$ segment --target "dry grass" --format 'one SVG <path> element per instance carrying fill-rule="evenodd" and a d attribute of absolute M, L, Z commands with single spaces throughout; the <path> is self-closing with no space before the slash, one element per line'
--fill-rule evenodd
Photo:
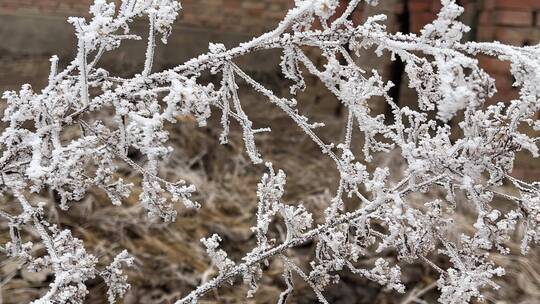
<path fill-rule="evenodd" d="M 176 150 L 161 173 L 168 178 L 182 177 L 195 184 L 199 190 L 197 199 L 203 207 L 197 212 L 180 209 L 177 221 L 169 225 L 149 222 L 144 211 L 138 204 L 136 192 L 120 207 L 112 206 L 103 193 L 95 192 L 66 212 L 51 207 L 48 213 L 52 222 L 72 229 L 75 235 L 83 239 L 88 250 L 97 255 L 104 264 L 124 247 L 136 257 L 136 267 L 128 273 L 133 287 L 122 303 L 171 303 L 211 275 L 212 270 L 198 239 L 218 232 L 224 240 L 224 247 L 233 258 L 239 258 L 255 244 L 250 228 L 253 223 L 256 206 L 255 188 L 264 166 L 253 166 L 242 150 L 241 131 L 232 129 L 230 145 L 218 145 L 219 130 L 217 121 L 212 121 L 208 128 L 197 128 L 195 122 L 186 117 L 181 123 L 171 128 L 171 143 Z M 314 144 L 281 113 L 267 105 L 266 100 L 246 92 L 247 110 L 258 126 L 272 126 L 273 134 L 259 136 L 258 141 L 262 154 L 278 168 L 284 169 L 288 175 L 286 199 L 293 203 L 301 201 L 313 212 L 320 214 L 325 207 L 335 186 L 337 173 L 331 161 L 323 157 Z M 408 288 L 407 294 L 402 295 L 386 291 L 379 285 L 343 272 L 342 282 L 327 290 L 328 300 L 333 303 L 436 303 L 437 293 L 434 283 L 438 275 L 424 264 L 412 264 L 403 266 L 403 279 Z M 508 274 L 498 282 L 501 286 L 500 290 L 487 292 L 488 303 L 540 303 L 540 251 L 535 249 L 526 257 L 519 255 L 519 242 L 508 244 L 514 253 L 509 256 L 492 255 L 496 262 L 506 268 Z M 27 303 L 44 292 L 52 277 L 46 273 L 31 274 L 20 268 L 18 262 L 0 254 L 1 304 Z M 202 303 L 274 303 L 283 286 L 279 261 L 273 261 L 265 273 L 255 298 L 245 300 L 245 287 L 226 287 L 208 296 Z M 306 96 L 300 106 L 316 120 L 326 121 L 327 125 L 320 136 L 328 141 L 341 137 L 344 117 L 334 115 L 337 102 L 318 103 Z M 294 295 L 289 303 L 316 303 L 315 296 L 301 281 L 297 281 Z M 105 286 L 100 279 L 88 283 L 90 290 L 87 303 L 105 303 Z M 300 265 L 306 266 L 313 254 L 310 244 L 289 251 Z M 471 231 L 472 213 L 466 208 L 460 208 L 460 214 L 456 221 L 456 231 Z M 399 158 L 386 156 L 379 159 L 398 173 L 400 167 Z M 0 243 L 8 239 L 6 225 L 1 223 Z M 7 196 L 1 205 L 3 209 L 15 208 Z M 272 233 L 276 239 L 281 239 L 281 231 L 279 223 Z M 126 171 L 126 178 L 138 183 L 137 175 Z M 368 266 L 373 260 L 373 256 L 368 256 L 361 262 Z M 413 199 L 419 204 L 427 199 L 419 195 Z M 51 200 L 50 195 L 42 195 L 41 199 Z M 35 247 L 36 254 L 42 252 L 43 248 Z M 357 202 L 351 201 L 349 206 L 353 208 Z M 387 257 L 393 257 L 392 252 L 386 252 Z M 444 266 L 445 260 L 436 260 Z"/>

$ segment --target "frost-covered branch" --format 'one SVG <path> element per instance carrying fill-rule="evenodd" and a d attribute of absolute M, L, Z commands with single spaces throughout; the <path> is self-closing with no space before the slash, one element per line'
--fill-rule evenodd
<path fill-rule="evenodd" d="M 61 230 L 45 221 L 43 204 L 34 207 L 29 198 L 44 189 L 54 191 L 60 198 L 59 207 L 66 210 L 92 190 L 101 189 L 116 206 L 129 196 L 136 184 L 124 182 L 118 169 L 127 165 L 139 175 L 140 201 L 150 217 L 170 222 L 176 219 L 175 203 L 181 201 L 186 208 L 205 207 L 190 199 L 196 188 L 186 180 L 168 181 L 160 176 L 159 168 L 172 151 L 165 125 L 178 123 L 178 115 L 191 115 L 203 127 L 216 110 L 221 112 L 221 143 L 227 144 L 231 123 L 240 124 L 247 154 L 255 165 L 265 160 L 257 148 L 257 133 L 270 132 L 271 128 L 255 129 L 238 92 L 241 83 L 248 86 L 289 117 L 292 124 L 304 132 L 334 162 L 339 175 L 337 189 L 324 214 L 312 214 L 306 205 L 284 203 L 285 172 L 275 172 L 270 163 L 257 189 L 258 209 L 253 229 L 258 244 L 237 264 L 220 247 L 219 234 L 201 240 L 218 272 L 217 276 L 196 288 L 177 303 L 193 303 L 213 289 L 240 278 L 251 288 L 247 296 L 254 295 L 265 264 L 273 258 L 283 260 L 286 288 L 278 302 L 284 303 L 293 290 L 292 277 L 297 275 L 312 288 L 320 302 L 325 303 L 324 291 L 344 269 L 402 293 L 399 264 L 422 260 L 441 274 L 437 284 L 441 303 L 465 303 L 482 296 L 482 288 L 497 287 L 493 279 L 505 273 L 488 258 L 491 251 L 510 253 L 504 243 L 513 238 L 517 227 L 523 224 L 522 253 L 540 241 L 540 184 L 525 182 L 511 176 L 516 153 L 526 150 L 532 159 L 538 159 L 540 52 L 538 46 L 516 47 L 497 43 L 461 42 L 468 27 L 458 20 L 464 10 L 452 0 L 443 0 L 439 16 L 418 34 L 388 33 L 383 15 L 369 17 L 364 24 L 355 25 L 347 19 L 362 2 L 351 0 L 340 17 L 336 15 L 338 0 L 298 0 L 276 29 L 229 50 L 220 44 L 210 44 L 209 52 L 171 69 L 152 73 L 157 35 L 165 44 L 181 6 L 174 0 L 123 0 L 118 8 L 105 0 L 96 0 L 90 9 L 92 19 L 69 18 L 76 30 L 78 50 L 76 58 L 62 71 L 58 71 L 58 58 L 52 57 L 48 85 L 40 92 L 33 92 L 31 85 L 24 85 L 19 92 L 8 91 L 2 96 L 8 103 L 3 119 L 7 126 L 0 137 L 0 192 L 13 195 L 21 206 L 19 215 L 0 211 L 0 219 L 8 222 L 11 240 L 4 248 L 7 253 L 24 261 L 32 269 L 52 268 L 55 278 L 48 292 L 35 303 L 82 303 L 87 292 L 85 282 L 100 273 L 109 288 L 108 297 L 111 304 L 130 287 L 120 268 L 134 262 L 124 250 L 102 271 L 96 269 L 97 261 L 68 230 Z M 317 77 L 347 110 L 345 138 L 325 143 L 317 133 L 325 124 L 312 121 L 298 110 L 296 99 L 281 97 L 234 64 L 237 58 L 269 48 L 283 51 L 280 66 L 293 95 L 308 89 L 304 72 Z M 130 33 L 130 21 L 141 16 L 149 19 L 149 35 L 143 71 L 130 78 L 117 78 L 98 65 L 103 54 L 119 47 L 124 39 L 141 39 Z M 388 52 L 394 60 L 404 61 L 409 87 L 417 92 L 418 102 L 414 108 L 400 105 L 387 94 L 393 84 L 374 71 L 366 71 L 356 63 L 362 49 L 373 50 L 378 56 Z M 479 66 L 475 56 L 482 54 L 509 61 L 520 95 L 516 100 L 491 102 L 496 91 L 494 80 Z M 457 205 L 472 205 L 477 217 L 472 234 L 462 234 L 457 241 L 448 237 Z M 310 241 L 315 244 L 315 258 L 305 270 L 294 263 L 292 248 Z M 46 249 L 46 255 L 36 258 L 30 253 L 31 243 L 23 242 L 22 226 L 34 227 Z M 390 176 L 390 170 L 373 162 L 375 155 L 399 155 L 406 165 L 399 176 Z M 361 268 L 358 262 L 375 248 L 375 253 L 390 251 L 396 253 L 396 265 L 379 258 L 371 268 Z M 389 104 L 392 113 L 376 115 L 370 110 L 376 96 Z M 276 245 L 270 234 L 275 223 L 282 222 L 287 232 L 282 243 Z M 413 194 L 434 193 L 437 189 L 446 195 L 420 205 Z M 307 48 L 318 48 L 326 64 L 318 67 L 307 53 Z M 201 76 L 205 70 L 221 78 L 220 84 L 205 83 Z M 445 269 L 430 260 L 435 255 L 445 256 L 452 266 Z M 501 211 L 491 204 L 496 196 L 514 205 Z M 357 209 L 347 211 L 342 200 L 345 196 L 357 201 Z M 73 136 L 64 131 L 76 124 L 80 131 Z M 143 155 L 136 160 L 127 155 L 130 149 Z"/>

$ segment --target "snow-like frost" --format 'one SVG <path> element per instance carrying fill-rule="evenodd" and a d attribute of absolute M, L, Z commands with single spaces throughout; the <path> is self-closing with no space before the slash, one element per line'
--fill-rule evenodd
<path fill-rule="evenodd" d="M 39 93 L 26 83 L 19 91 L 5 91 L 6 110 L 2 119 L 7 126 L 0 136 L 0 194 L 11 194 L 20 204 L 22 212 L 16 215 L 0 211 L 0 219 L 7 221 L 11 238 L 3 248 L 8 255 L 19 258 L 34 272 L 48 267 L 55 275 L 48 292 L 34 303 L 82 303 L 88 292 L 85 283 L 99 274 L 108 286 L 108 300 L 112 304 L 130 288 L 122 268 L 133 264 L 133 258 L 124 250 L 104 269 L 97 271 L 97 258 L 86 251 L 81 240 L 47 222 L 42 203 L 34 204 L 27 200 L 33 191 L 54 190 L 60 198 L 59 208 L 68 209 L 73 202 L 83 199 L 89 190 L 100 189 L 119 207 L 135 185 L 122 180 L 118 171 L 120 161 L 140 175 L 140 202 L 150 216 L 168 222 L 176 220 L 176 201 L 188 208 L 201 207 L 191 196 L 197 189 L 186 180 L 168 181 L 160 177 L 159 167 L 171 152 L 166 124 L 179 122 L 178 115 L 192 115 L 202 127 L 215 111 L 221 112 L 221 142 L 226 144 L 231 122 L 242 127 L 247 155 L 257 165 L 265 160 L 256 147 L 257 132 L 270 132 L 270 128 L 257 129 L 244 111 L 238 92 L 239 79 L 282 111 L 320 147 L 322 153 L 334 161 L 340 175 L 337 190 L 323 214 L 313 214 L 301 203 L 289 204 L 282 199 L 286 189 L 285 173 L 269 164 L 257 188 L 258 208 L 252 229 L 258 244 L 239 261 L 233 261 L 221 247 L 219 234 L 201 240 L 218 273 L 176 303 L 194 303 L 210 291 L 241 277 L 249 287 L 248 297 L 255 293 L 265 265 L 271 259 L 281 259 L 286 287 L 277 301 L 284 304 L 294 288 L 292 276 L 305 280 L 323 304 L 325 287 L 339 281 L 339 272 L 346 270 L 400 292 L 404 292 L 399 264 L 420 260 L 439 272 L 440 303 L 466 303 L 481 297 L 483 288 L 495 287 L 494 278 L 505 273 L 488 258 L 491 250 L 510 253 L 504 242 L 516 237 L 516 227 L 523 226 L 522 250 L 523 254 L 540 241 L 540 183 L 524 182 L 511 175 L 516 153 L 527 150 L 533 159 L 538 159 L 540 94 L 540 49 L 536 46 L 515 47 L 498 43 L 461 42 L 464 33 L 470 29 L 458 20 L 464 10 L 453 0 L 441 0 L 442 8 L 437 18 L 418 34 L 389 33 L 384 25 L 385 15 L 370 16 L 363 24 L 355 25 L 347 19 L 360 4 L 376 5 L 377 1 L 352 0 L 338 17 L 338 0 L 294 0 L 295 5 L 275 29 L 229 50 L 222 44 L 209 44 L 209 52 L 166 71 L 152 72 L 157 37 L 165 44 L 182 5 L 176 0 L 122 0 L 118 8 L 112 1 L 96 0 L 90 8 L 91 19 L 70 17 L 77 39 L 77 56 L 63 71 L 58 71 L 58 57 L 52 56 L 48 85 Z M 342 141 L 327 144 L 315 133 L 324 124 L 312 121 L 296 108 L 297 100 L 279 97 L 234 64 L 236 58 L 264 49 L 282 49 L 281 68 L 293 94 L 308 89 L 302 73 L 315 75 L 346 108 L 346 132 Z M 141 73 L 127 79 L 114 76 L 97 64 L 104 53 L 118 48 L 125 39 L 142 39 L 130 33 L 130 23 L 139 16 L 148 18 L 149 30 L 144 68 Z M 404 62 L 409 86 L 417 92 L 418 108 L 401 107 L 387 93 L 393 85 L 374 71 L 365 71 L 355 63 L 362 49 L 369 49 L 379 56 L 386 52 Z M 494 80 L 477 65 L 479 53 L 510 62 L 519 98 L 486 105 L 496 92 Z M 458 204 L 471 204 L 477 216 L 472 234 L 462 234 L 457 241 L 447 237 Z M 401 177 L 391 175 L 389 168 L 369 166 L 375 154 L 382 154 L 397 150 L 406 164 Z M 306 270 L 295 264 L 288 249 L 312 241 L 315 245 L 315 258 Z M 24 242 L 21 234 L 25 225 L 34 227 L 47 253 L 34 257 L 31 242 Z M 371 268 L 358 267 L 361 258 L 384 250 L 396 252 L 397 264 L 379 257 Z M 422 207 L 412 203 L 411 195 L 438 189 L 446 192 L 445 197 L 426 202 Z M 375 116 L 371 110 L 372 97 L 381 97 L 389 104 L 391 114 Z M 319 48 L 327 63 L 320 69 L 304 52 L 304 46 Z M 203 84 L 200 75 L 207 70 L 221 78 L 220 85 Z M 280 242 L 271 237 L 274 224 L 283 222 L 286 234 Z M 515 207 L 498 210 L 490 203 L 496 198 L 507 200 Z M 446 256 L 452 265 L 445 270 L 432 261 L 435 255 Z M 76 124 L 81 132 L 69 139 L 63 138 L 65 129 Z M 356 209 L 346 211 L 342 196 L 357 200 Z M 353 153 L 357 133 L 364 143 L 362 153 Z M 128 150 L 137 150 L 143 156 L 135 160 L 129 157 Z M 504 183 L 515 189 L 501 188 Z"/>

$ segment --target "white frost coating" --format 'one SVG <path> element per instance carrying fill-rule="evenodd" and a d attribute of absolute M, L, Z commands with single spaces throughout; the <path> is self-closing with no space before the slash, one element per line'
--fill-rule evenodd
<path fill-rule="evenodd" d="M 464 10 L 453 0 L 445 0 L 437 19 L 417 34 L 389 33 L 383 23 L 385 15 L 372 16 L 357 27 L 347 20 L 361 0 L 351 0 L 341 16 L 335 16 L 338 0 L 298 0 L 276 29 L 229 50 L 220 44 L 211 44 L 207 53 L 169 70 L 151 73 L 156 35 L 166 42 L 181 6 L 174 0 L 122 0 L 118 11 L 111 1 L 95 0 L 90 9 L 92 19 L 70 18 L 78 39 L 78 56 L 62 71 L 58 71 L 58 57 L 52 57 L 48 86 L 39 93 L 26 84 L 18 92 L 10 91 L 1 95 L 8 103 L 2 120 L 7 124 L 0 137 L 0 193 L 11 193 L 21 205 L 22 213 L 15 215 L 0 211 L 0 218 L 9 223 L 11 240 L 3 247 L 8 255 L 20 258 L 33 271 L 50 268 L 55 276 L 48 292 L 34 303 L 83 303 L 87 290 L 85 283 L 100 273 L 109 288 L 108 299 L 111 304 L 130 287 L 121 268 L 134 262 L 124 250 L 107 268 L 97 271 L 97 258 L 85 251 L 82 241 L 46 222 L 42 203 L 34 207 L 26 198 L 32 191 L 53 190 L 59 195 L 62 210 L 85 197 L 88 190 L 100 189 L 119 207 L 135 185 L 119 179 L 118 162 L 124 162 L 140 175 L 140 202 L 150 216 L 169 222 L 176 219 L 175 201 L 196 209 L 200 204 L 191 200 L 195 187 L 184 180 L 168 181 L 160 177 L 159 167 L 171 152 L 165 125 L 179 122 L 178 115 L 192 115 L 202 127 L 215 111 L 221 111 L 222 143 L 226 143 L 231 122 L 242 127 L 247 154 L 255 164 L 265 160 L 256 147 L 256 135 L 270 128 L 254 129 L 237 93 L 239 78 L 287 115 L 334 162 L 340 174 L 336 192 L 323 214 L 312 214 L 306 205 L 284 203 L 285 172 L 273 170 L 271 163 L 257 188 L 258 209 L 252 230 L 258 244 L 239 261 L 232 261 L 220 246 L 221 239 L 217 234 L 201 240 L 219 273 L 177 302 L 193 303 L 212 290 L 240 278 L 249 286 L 248 297 L 253 296 L 269 258 L 282 259 L 286 288 L 277 300 L 284 304 L 293 289 L 293 275 L 308 283 L 321 303 L 326 303 L 324 289 L 339 280 L 339 272 L 348 271 L 403 293 L 400 264 L 421 260 L 439 272 L 440 303 L 465 303 L 482 298 L 482 289 L 497 286 L 492 279 L 505 273 L 490 260 L 489 251 L 510 252 L 504 243 L 516 236 L 517 227 L 523 226 L 522 253 L 540 242 L 540 182 L 524 182 L 511 175 L 516 153 L 527 150 L 533 160 L 539 157 L 540 105 L 540 49 L 536 46 L 517 47 L 494 43 L 460 42 L 468 27 L 457 20 Z M 307 89 L 302 70 L 316 76 L 346 108 L 346 131 L 342 142 L 325 143 L 315 132 L 324 125 L 306 118 L 296 107 L 296 100 L 278 96 L 234 64 L 236 58 L 264 49 L 283 49 L 280 67 L 290 83 L 291 94 Z M 151 27 L 143 72 L 128 79 L 115 77 L 97 66 L 103 54 L 119 47 L 123 40 L 141 38 L 130 33 L 130 22 L 137 17 L 149 17 Z M 418 95 L 418 110 L 400 106 L 387 94 L 392 85 L 375 71 L 367 72 L 357 65 L 353 54 L 370 47 L 378 56 L 386 52 L 403 61 L 410 86 Z M 479 67 L 475 55 L 485 54 L 509 62 L 520 94 L 516 100 L 484 104 L 496 91 L 494 80 Z M 477 214 L 473 232 L 452 240 L 447 236 L 457 204 L 470 204 Z M 399 153 L 406 165 L 399 183 L 388 168 L 368 166 L 374 155 L 391 152 Z M 290 248 L 309 242 L 315 243 L 315 258 L 305 270 L 292 261 Z M 31 253 L 32 244 L 21 239 L 24 224 L 34 227 L 47 253 L 38 257 Z M 359 259 L 386 250 L 396 253 L 396 262 L 378 258 L 370 268 L 358 268 Z M 415 207 L 410 194 L 444 191 L 446 196 Z M 372 97 L 381 97 L 390 105 L 391 114 L 372 115 Z M 327 64 L 320 68 L 304 53 L 304 46 L 319 48 Z M 207 70 L 221 78 L 220 85 L 202 84 L 201 73 Z M 281 242 L 274 240 L 274 223 L 282 221 L 287 232 Z M 76 123 L 82 132 L 67 140 L 61 136 L 63 129 Z M 429 259 L 437 255 L 445 255 L 452 265 L 445 270 Z M 344 211 L 343 195 L 357 201 L 356 210 Z M 491 202 L 496 198 L 504 199 L 513 206 L 499 211 Z M 361 136 L 364 144 L 361 153 L 353 153 L 356 136 Z M 135 161 L 128 156 L 128 149 L 139 151 L 143 157 Z M 313 28 L 314 20 L 319 19 L 322 29 Z M 437 119 L 430 119 L 429 111 L 436 112 Z M 504 182 L 515 189 L 501 189 Z"/>
<path fill-rule="evenodd" d="M 107 294 L 109 303 L 112 304 L 116 303 L 116 299 L 122 298 L 127 291 L 130 287 L 130 285 L 127 281 L 128 276 L 124 274 L 122 270 L 122 266 L 133 266 L 134 258 L 129 256 L 128 252 L 124 250 L 116 256 L 110 265 L 105 268 L 100 274 L 100 275 L 104 280 L 108 288 Z"/>

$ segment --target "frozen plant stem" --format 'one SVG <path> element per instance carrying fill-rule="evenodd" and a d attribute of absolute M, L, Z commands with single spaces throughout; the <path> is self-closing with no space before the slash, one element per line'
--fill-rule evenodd
<path fill-rule="evenodd" d="M 211 290 L 219 287 L 228 282 L 233 278 L 240 275 L 248 270 L 251 266 L 259 264 L 272 257 L 277 256 L 288 249 L 296 247 L 306 243 L 336 227 L 344 223 L 347 223 L 352 221 L 363 220 L 372 212 L 388 201 L 379 200 L 371 202 L 365 206 L 353 212 L 341 215 L 332 222 L 328 222 L 297 237 L 291 239 L 279 245 L 261 252 L 252 252 L 252 254 L 248 254 L 248 261 L 238 265 L 224 274 L 220 275 L 198 287 L 198 288 L 182 299 L 176 302 L 176 304 L 190 303 L 204 295 Z M 423 186 L 430 185 L 444 177 L 442 176 L 438 176 L 417 186 Z M 411 188 L 407 188 L 399 192 L 399 196 L 404 196 L 411 192 Z"/>
<path fill-rule="evenodd" d="M 126 250 L 119 253 L 107 267 L 98 267 L 98 261 L 68 229 L 62 229 L 46 221 L 47 203 L 29 203 L 46 190 L 58 194 L 58 207 L 65 210 L 92 191 L 103 191 L 115 206 L 120 206 L 138 184 L 140 194 L 138 200 L 150 218 L 171 222 L 177 218 L 177 202 L 188 208 L 205 208 L 191 198 L 196 189 L 186 180 L 169 181 L 161 177 L 160 169 L 171 152 L 167 124 L 182 123 L 177 117 L 190 115 L 202 127 L 215 112 L 221 112 L 221 143 L 227 143 L 231 122 L 240 124 L 247 156 L 255 165 L 266 161 L 256 146 L 258 133 L 271 131 L 271 127 L 255 128 L 238 91 L 241 83 L 265 98 L 289 118 L 291 124 L 305 133 L 334 164 L 339 175 L 336 190 L 322 214 L 312 214 L 308 206 L 283 201 L 286 182 L 285 172 L 273 169 L 271 162 L 257 187 L 258 210 L 252 228 L 257 243 L 237 264 L 220 248 L 221 236 L 213 235 L 201 240 L 218 275 L 203 283 L 176 303 L 194 303 L 210 291 L 241 277 L 249 288 L 247 297 L 254 296 L 268 259 L 282 259 L 286 288 L 277 300 L 282 304 L 294 293 L 293 275 L 307 282 L 321 303 L 328 303 L 323 294 L 328 285 L 337 281 L 344 270 L 404 293 L 400 265 L 420 260 L 437 271 L 441 304 L 459 304 L 481 299 L 484 288 L 499 288 L 494 279 L 505 274 L 490 258 L 491 252 L 511 253 L 505 244 L 522 230 L 521 251 L 525 254 L 540 241 L 540 183 L 522 181 L 511 174 L 517 152 L 526 152 L 535 161 L 539 156 L 540 47 L 536 46 L 515 47 L 495 42 L 461 42 L 464 33 L 470 29 L 458 20 L 464 10 L 453 0 L 441 0 L 442 8 L 436 19 L 417 34 L 388 33 L 384 15 L 371 16 L 362 24 L 354 24 L 348 19 L 360 5 L 377 3 L 373 0 L 352 0 L 338 17 L 338 0 L 294 0 L 295 5 L 274 30 L 227 50 L 223 44 L 210 44 L 209 52 L 168 70 L 152 72 L 157 38 L 166 43 L 182 5 L 176 0 L 122 0 L 118 9 L 113 1 L 95 0 L 90 9 L 91 18 L 70 18 L 78 39 L 77 57 L 62 71 L 58 71 L 58 57 L 52 57 L 48 85 L 40 92 L 34 92 L 30 85 L 2 94 L 7 103 L 3 119 L 6 126 L 0 137 L 0 194 L 12 194 L 21 206 L 19 215 L 0 209 L 0 220 L 8 223 L 10 240 L 1 251 L 22 261 L 30 270 L 50 269 L 55 276 L 48 291 L 33 304 L 82 304 L 88 292 L 85 283 L 99 275 L 106 282 L 108 302 L 114 303 L 130 288 L 122 268 L 134 263 Z M 293 95 L 309 89 L 303 73 L 314 75 L 343 106 L 346 118 L 343 136 L 333 142 L 320 136 L 317 129 L 326 127 L 300 112 L 296 98 L 283 98 L 252 77 L 234 62 L 239 58 L 269 48 L 283 51 L 279 65 Z M 140 17 L 148 18 L 149 31 L 143 71 L 129 78 L 116 77 L 99 65 L 104 54 L 118 48 L 126 40 L 141 40 L 130 32 L 130 21 Z M 402 59 L 409 87 L 418 93 L 415 108 L 397 105 L 388 92 L 393 85 L 375 70 L 367 71 L 356 62 L 364 49 Z M 477 55 L 487 55 L 509 63 L 520 96 L 513 101 L 491 100 L 497 90 L 493 78 L 478 66 Z M 476 219 L 473 232 L 450 238 L 453 217 L 462 203 L 473 206 Z M 306 268 L 295 264 L 292 247 L 313 242 L 314 258 Z M 33 227 L 47 251 L 40 256 L 32 252 L 33 243 L 24 241 L 23 226 Z M 362 258 L 395 253 L 395 264 L 381 257 L 365 268 L 358 266 Z M 377 157 L 399 159 L 404 167 L 391 170 L 373 160 Z M 370 109 L 382 99 L 390 105 L 391 113 L 377 115 Z M 307 47 L 318 49 L 325 63 L 321 68 L 306 52 Z M 222 79 L 218 85 L 205 82 L 201 76 L 206 70 Z M 122 171 L 127 166 L 139 175 L 125 182 Z M 358 201 L 356 209 L 345 210 L 344 196 Z M 450 262 L 446 270 L 431 260 L 442 255 Z M 284 241 L 276 246 L 273 232 L 284 228 Z M 506 200 L 512 207 L 497 209 L 493 199 Z M 135 151 L 142 156 L 133 160 L 126 152 Z M 64 132 L 74 124 L 81 132 Z M 359 153 L 357 139 L 363 144 Z M 315 20 L 323 27 L 314 28 Z"/>
<path fill-rule="evenodd" d="M 148 42 L 144 66 L 144 71 L 143 69 L 142 75 L 146 77 L 150 74 L 152 67 L 154 58 L 154 54 L 156 45 L 155 40 L 155 27 L 156 17 L 155 12 L 150 12 L 149 19 L 149 29 Z"/>

